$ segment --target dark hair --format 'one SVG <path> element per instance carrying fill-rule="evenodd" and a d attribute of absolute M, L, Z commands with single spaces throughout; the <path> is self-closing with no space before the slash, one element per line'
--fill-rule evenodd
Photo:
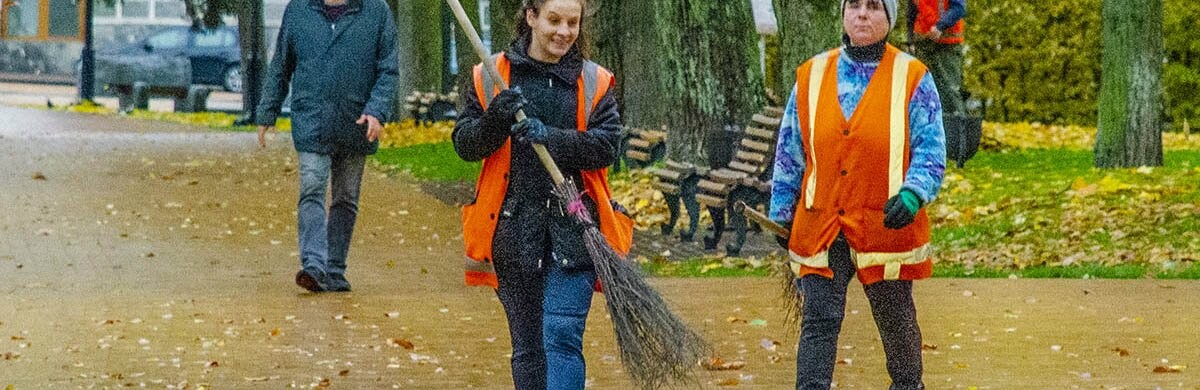
<path fill-rule="evenodd" d="M 526 17 L 527 10 L 532 10 L 535 14 L 539 13 L 543 5 L 552 0 L 522 0 L 522 5 L 516 16 L 516 33 L 517 39 L 530 42 L 532 32 L 532 28 L 527 24 Z M 581 12 L 579 24 L 579 31 L 574 45 L 586 59 L 587 53 L 587 42 L 584 30 L 587 0 L 575 0 L 581 5 Z"/>

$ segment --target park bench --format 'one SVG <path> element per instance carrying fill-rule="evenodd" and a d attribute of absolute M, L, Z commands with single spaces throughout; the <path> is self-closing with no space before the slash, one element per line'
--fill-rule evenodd
<path fill-rule="evenodd" d="M 713 220 L 712 235 L 704 238 L 705 250 L 714 250 L 726 227 L 726 209 L 740 200 L 754 207 L 765 204 L 769 200 L 776 134 L 783 111 L 773 106 L 752 117 L 751 125 L 735 132 L 727 147 L 732 150 L 729 161 L 721 168 L 709 169 L 669 160 L 662 167 L 651 170 L 657 180 L 654 187 L 662 193 L 670 214 L 668 220 L 660 229 L 665 236 L 672 233 L 678 221 L 681 203 L 686 209 L 689 217 L 689 229 L 679 233 L 682 241 L 691 241 L 699 223 L 700 204 L 705 206 Z M 737 234 L 737 240 L 728 244 L 725 250 L 732 255 L 738 254 L 745 240 L 747 225 L 741 215 L 731 215 L 731 224 Z"/>
<path fill-rule="evenodd" d="M 666 146 L 665 142 L 667 134 L 665 131 L 633 128 L 628 128 L 623 135 L 620 154 L 625 166 L 631 169 L 647 167 L 663 159 L 666 154 Z"/>
<path fill-rule="evenodd" d="M 211 87 L 192 84 L 192 73 L 191 62 L 186 57 L 166 58 L 154 56 L 97 57 L 96 78 L 98 83 L 105 86 L 107 90 L 117 95 L 121 112 L 128 112 L 137 109 L 147 109 L 151 96 L 166 96 L 174 99 L 174 110 L 178 112 L 196 112 L 205 111 L 208 98 L 212 91 Z"/>
<path fill-rule="evenodd" d="M 697 201 L 706 207 L 713 220 L 711 235 L 704 238 L 705 250 L 715 250 L 728 224 L 735 233 L 735 239 L 727 244 L 725 248 L 728 255 L 736 256 L 744 245 L 747 231 L 751 226 L 741 214 L 726 212 L 736 203 L 743 202 L 750 207 L 759 207 L 769 203 L 777 133 L 783 112 L 777 107 L 769 107 L 752 117 L 751 123 L 742 130 L 735 144 L 732 158 L 725 167 L 699 172 L 702 177 L 698 182 Z"/>
<path fill-rule="evenodd" d="M 456 88 L 449 93 L 444 94 L 432 92 L 425 92 L 415 91 L 405 97 L 404 110 L 408 113 L 408 117 L 427 123 L 436 121 L 455 120 L 458 114 L 456 106 L 459 96 Z"/>

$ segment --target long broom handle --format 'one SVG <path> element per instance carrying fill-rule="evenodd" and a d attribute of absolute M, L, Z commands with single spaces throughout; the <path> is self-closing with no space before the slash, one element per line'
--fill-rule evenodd
<path fill-rule="evenodd" d="M 491 56 L 484 47 L 480 38 L 459 0 L 446 0 L 463 31 L 473 46 L 474 50 L 481 60 L 484 71 L 488 72 L 491 79 L 498 81 L 503 89 L 508 89 L 508 83 L 503 79 L 493 63 L 487 59 Z M 545 146 L 534 142 L 533 147 L 543 165 L 547 169 L 556 186 L 561 184 L 565 179 L 557 165 L 553 160 Z M 518 122 L 525 120 L 526 116 L 522 109 L 515 114 Z M 491 93 L 491 91 L 484 91 L 484 93 Z"/>
<path fill-rule="evenodd" d="M 790 233 L 787 229 L 771 220 L 767 216 L 753 208 L 748 206 L 742 201 L 738 201 L 734 206 L 734 212 L 740 212 L 746 217 L 757 223 L 761 226 L 766 228 L 777 235 L 784 237 L 789 237 Z"/>

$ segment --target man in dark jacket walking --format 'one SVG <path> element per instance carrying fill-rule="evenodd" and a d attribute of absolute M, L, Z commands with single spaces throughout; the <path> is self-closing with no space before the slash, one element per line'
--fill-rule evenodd
<path fill-rule="evenodd" d="M 257 115 L 259 144 L 265 147 L 265 133 L 273 130 L 283 100 L 291 89 L 292 137 L 299 155 L 300 193 L 298 204 L 298 228 L 301 268 L 296 277 L 296 284 L 310 291 L 350 291 L 350 284 L 345 277 L 346 259 L 357 214 L 359 193 L 366 156 L 376 152 L 382 125 L 392 113 L 397 80 L 396 27 L 384 0 L 292 0 L 285 9 L 274 57 L 268 71 Z M 332 189 L 332 204 L 326 217 L 325 194 L 327 185 Z"/>

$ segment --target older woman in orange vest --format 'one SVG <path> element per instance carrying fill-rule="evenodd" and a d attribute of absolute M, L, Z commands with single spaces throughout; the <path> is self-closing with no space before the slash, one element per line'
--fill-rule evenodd
<path fill-rule="evenodd" d="M 465 107 L 456 124 L 452 138 L 457 154 L 466 161 L 484 161 L 474 201 L 463 209 L 464 238 L 467 255 L 466 284 L 494 287 L 507 315 L 512 342 L 512 376 L 517 389 L 583 389 L 585 382 L 582 338 L 597 276 L 582 240 L 582 228 L 568 215 L 553 193 L 551 178 L 534 153 L 532 143 L 544 144 L 564 174 L 585 191 L 584 203 L 615 251 L 627 253 L 631 245 L 632 222 L 614 207 L 605 171 L 616 160 L 621 128 L 617 104 L 611 93 L 613 74 L 585 58 L 580 49 L 585 0 L 525 0 L 517 18 L 518 37 L 508 50 L 491 58 L 512 89 L 499 91 L 499 80 L 491 80 L 479 65 L 474 68 L 474 93 L 464 94 Z M 515 112 L 523 109 L 529 119 L 516 123 Z"/>
<path fill-rule="evenodd" d="M 912 280 L 927 278 L 932 274 L 929 220 L 922 208 L 936 197 L 942 181 L 945 162 L 944 136 L 937 90 L 923 63 L 887 43 L 887 38 L 896 21 L 896 0 L 843 0 L 843 46 L 808 60 L 796 70 L 796 85 L 787 103 L 779 134 L 769 217 L 790 228 L 790 235 L 780 240 L 790 253 L 790 262 L 803 300 L 801 333 L 797 357 L 797 389 L 830 389 L 837 351 L 837 340 L 844 315 L 848 282 L 856 275 L 864 288 L 883 342 L 892 389 L 922 389 L 921 339 L 912 293 Z"/>

